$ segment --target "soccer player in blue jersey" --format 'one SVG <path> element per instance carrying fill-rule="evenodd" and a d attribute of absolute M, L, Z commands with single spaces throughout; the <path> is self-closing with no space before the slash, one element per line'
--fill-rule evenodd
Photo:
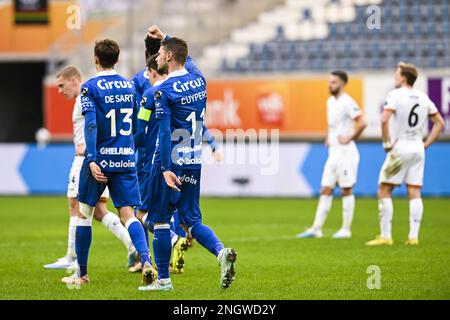
<path fill-rule="evenodd" d="M 135 135 L 135 145 L 139 150 L 143 149 L 146 156 L 142 158 L 141 176 L 139 178 L 142 206 L 138 207 L 137 216 L 143 223 L 144 227 L 153 233 L 153 228 L 152 215 L 148 216 L 148 210 L 151 197 L 153 179 L 151 179 L 152 160 L 155 149 L 158 132 L 158 127 L 156 121 L 155 113 L 154 94 L 159 86 L 167 78 L 167 68 L 158 69 L 156 58 L 158 54 L 148 57 L 147 72 L 151 85 L 151 87 L 142 95 L 141 104 L 137 118 L 137 132 Z M 184 255 L 189 245 L 186 238 L 175 233 L 174 228 L 171 228 L 171 242 L 173 249 L 171 264 L 171 271 L 175 273 L 182 273 L 184 264 Z"/>
<path fill-rule="evenodd" d="M 150 135 L 153 130 L 147 130 L 146 124 L 144 124 L 145 131 L 141 132 L 139 135 L 140 141 L 147 141 L 146 145 L 136 144 L 137 156 L 137 171 L 140 193 L 141 191 L 142 205 L 136 208 L 136 216 L 141 222 L 144 222 L 145 218 L 143 219 L 148 211 L 148 201 L 145 201 L 148 191 L 147 193 L 146 187 L 148 184 L 151 160 L 153 155 L 154 145 L 152 146 L 150 142 L 156 142 Z M 132 79 L 136 92 L 136 105 L 133 119 L 133 123 L 138 124 L 139 122 L 137 118 L 139 112 L 142 98 L 147 91 L 150 90 L 155 80 L 150 78 L 150 71 L 147 66 L 136 74 Z M 151 55 L 157 54 L 160 47 L 160 39 L 155 39 L 148 36 L 144 39 L 145 45 L 145 58 L 147 63 Z M 171 224 L 171 228 L 173 232 L 183 238 L 187 235 L 180 226 L 177 212 L 175 212 L 173 217 L 174 223 Z M 149 244 L 147 224 L 143 223 L 147 242 Z M 128 270 L 131 272 L 139 271 L 139 263 Z M 146 101 L 153 100 L 153 96 Z M 134 129 L 138 129 L 136 125 Z"/>
<path fill-rule="evenodd" d="M 104 190 L 108 186 L 114 205 L 118 210 L 121 221 L 128 230 L 133 243 L 140 256 L 143 267 L 142 272 L 142 282 L 147 285 L 154 283 L 156 272 L 152 266 L 149 250 L 142 225 L 134 216 L 133 207 L 141 204 L 136 171 L 136 165 L 133 134 L 133 114 L 135 102 L 135 90 L 132 82 L 118 75 L 114 68 L 119 59 L 120 49 L 115 41 L 107 39 L 96 42 L 94 52 L 97 75 L 82 86 L 81 93 L 82 112 L 85 117 L 86 158 L 81 169 L 78 199 L 80 203 L 80 215 L 76 231 L 76 241 L 75 245 L 79 269 L 76 276 L 63 278 L 62 282 L 70 284 L 84 284 L 89 283 L 87 268 L 88 264 L 88 255 L 92 237 L 92 219 L 95 206 Z"/>
<path fill-rule="evenodd" d="M 189 56 L 186 41 L 176 38 L 165 39 L 166 37 L 157 26 L 151 26 L 149 30 L 149 36 L 163 40 L 157 57 L 158 68 L 168 68 L 169 75 L 154 94 L 157 121 L 159 126 L 158 145 L 155 155 L 153 172 L 159 177 L 155 185 L 159 190 L 159 204 L 151 203 L 156 209 L 154 221 L 154 238 L 153 245 L 156 263 L 158 270 L 158 280 L 151 285 L 139 287 L 143 291 L 164 291 L 173 289 L 169 273 L 169 267 L 171 254 L 170 231 L 170 221 L 173 211 L 178 208 L 180 219 L 187 227 L 190 234 L 203 246 L 216 256 L 221 269 L 220 286 L 225 289 L 229 287 L 234 279 L 235 271 L 234 266 L 237 254 L 235 250 L 224 246 L 211 229 L 202 223 L 202 219 L 199 202 L 200 188 L 203 120 L 206 109 L 206 81 L 199 69 L 193 63 Z"/>

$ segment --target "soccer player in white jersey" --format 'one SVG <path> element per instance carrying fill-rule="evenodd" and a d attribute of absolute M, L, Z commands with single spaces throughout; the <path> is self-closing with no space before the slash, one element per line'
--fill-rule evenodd
<path fill-rule="evenodd" d="M 351 226 L 353 218 L 355 206 L 355 198 L 352 191 L 353 187 L 356 183 L 359 160 L 359 153 L 354 141 L 360 136 L 366 126 L 362 113 L 356 102 L 345 92 L 345 88 L 348 81 L 348 75 L 343 71 L 338 70 L 332 72 L 329 77 L 329 91 L 331 96 L 327 101 L 327 109 L 328 131 L 325 144 L 328 148 L 328 157 L 323 172 L 321 184 L 322 188 L 313 226 L 308 229 L 304 232 L 297 235 L 298 238 L 320 238 L 323 236 L 322 229 L 332 205 L 333 196 L 333 192 L 336 185 L 340 188 L 342 193 L 343 215 L 343 221 L 341 229 L 332 236 L 336 239 L 351 237 Z"/>
<path fill-rule="evenodd" d="M 425 150 L 437 139 L 445 124 L 435 105 L 426 94 L 413 87 L 418 76 L 418 72 L 414 65 L 402 63 L 398 64 L 395 78 L 396 89 L 389 92 L 385 104 L 381 122 L 383 145 L 387 155 L 379 176 L 378 203 L 381 234 L 375 239 L 366 243 L 367 246 L 393 245 L 391 226 L 393 214 L 392 192 L 395 187 L 405 182 L 409 199 L 409 214 L 410 230 L 406 245 L 419 245 L 419 230 L 423 212 L 423 203 L 421 197 L 421 190 L 423 182 L 425 155 Z M 433 128 L 424 143 L 424 130 L 429 120 L 433 121 Z M 393 117 L 393 135 L 391 136 L 389 128 L 389 121 Z"/>
<path fill-rule="evenodd" d="M 65 98 L 70 100 L 75 98 L 75 102 L 72 116 L 74 133 L 73 137 L 75 146 L 75 155 L 70 172 L 67 195 L 69 204 L 69 212 L 70 216 L 68 234 L 68 246 L 66 255 L 55 262 L 44 266 L 46 269 L 57 269 L 76 268 L 77 263 L 75 251 L 75 234 L 79 212 L 79 204 L 77 199 L 79 178 L 80 172 L 85 156 L 85 150 L 84 125 L 85 121 L 82 112 L 80 94 L 82 80 L 80 71 L 76 68 L 72 66 L 67 66 L 60 71 L 57 75 L 57 82 L 59 93 L 65 96 Z M 108 211 L 107 206 L 109 195 L 108 189 L 106 189 L 96 207 L 94 215 L 95 219 L 99 221 L 119 239 L 123 242 L 128 252 L 128 268 L 132 267 L 139 261 L 136 250 L 133 245 L 127 230 L 121 223 L 119 217 L 113 213 Z"/>

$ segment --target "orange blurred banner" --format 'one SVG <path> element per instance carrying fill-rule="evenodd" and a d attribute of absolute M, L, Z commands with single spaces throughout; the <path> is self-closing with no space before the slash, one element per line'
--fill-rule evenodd
<path fill-rule="evenodd" d="M 209 128 L 222 130 L 229 129 L 280 129 L 281 134 L 305 135 L 324 135 L 327 129 L 326 110 L 326 101 L 329 96 L 327 78 L 323 78 L 292 80 L 209 80 L 208 85 L 208 101 L 206 123 Z M 64 97 L 59 94 L 56 85 L 50 84 L 45 86 L 45 125 L 54 137 L 65 138 L 72 136 L 72 113 L 74 101 L 66 101 Z M 353 78 L 347 87 L 347 91 L 362 108 L 363 97 L 363 79 Z"/>
<path fill-rule="evenodd" d="M 280 129 L 280 133 L 289 134 L 324 134 L 327 128 L 326 117 L 326 101 L 329 96 L 327 78 L 285 80 L 209 80 L 208 85 L 208 102 L 206 122 L 209 127 L 222 130 L 230 128 L 253 129 Z M 353 78 L 347 87 L 347 91 L 361 107 L 363 99 L 363 79 Z"/>

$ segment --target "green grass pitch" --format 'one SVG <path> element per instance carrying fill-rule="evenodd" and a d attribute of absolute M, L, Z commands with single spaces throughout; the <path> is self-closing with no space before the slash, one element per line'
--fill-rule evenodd
<path fill-rule="evenodd" d="M 60 278 L 66 275 L 65 271 L 45 270 L 42 266 L 65 254 L 68 218 L 66 199 L 62 197 L 1 197 L 0 202 L 1 221 L 0 226 L 0 299 L 240 299 L 450 299 L 450 199 L 424 199 L 425 211 L 421 231 L 420 247 L 404 247 L 408 231 L 408 203 L 406 199 L 394 200 L 395 211 L 393 225 L 394 247 L 369 248 L 364 246 L 365 241 L 372 239 L 378 233 L 377 204 L 375 199 L 358 199 L 353 230 L 353 238 L 349 240 L 333 240 L 330 235 L 339 228 L 341 221 L 341 200 L 335 201 L 324 231 L 325 239 L 295 239 L 294 235 L 312 222 L 317 200 L 311 199 L 202 199 L 202 208 L 205 222 L 213 228 L 225 244 L 238 250 L 237 272 L 236 280 L 230 289 L 222 292 L 219 288 L 219 271 L 215 258 L 197 243 L 187 252 L 185 274 L 172 276 L 175 290 L 171 292 L 141 292 L 137 290 L 140 279 L 138 274 L 128 274 L 125 267 L 126 251 L 122 244 L 116 239 L 98 222 L 94 223 L 93 240 L 89 263 L 91 283 L 79 290 L 71 289 L 60 283 Z M 368 276 L 367 268 L 372 265 L 380 266 L 381 274 L 381 289 L 368 290 L 367 283 Z"/>

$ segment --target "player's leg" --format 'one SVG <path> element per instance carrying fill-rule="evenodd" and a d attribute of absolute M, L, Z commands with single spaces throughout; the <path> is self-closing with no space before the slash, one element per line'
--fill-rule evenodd
<path fill-rule="evenodd" d="M 152 265 L 150 253 L 145 236 L 145 232 L 143 227 L 140 221 L 135 217 L 133 207 L 129 206 L 123 207 L 118 207 L 119 214 L 122 222 L 125 226 L 128 231 L 133 244 L 137 251 L 141 260 L 142 272 L 142 283 L 148 285 L 152 284 L 156 278 L 156 272 Z"/>
<path fill-rule="evenodd" d="M 76 267 L 75 239 L 75 235 L 76 229 L 79 213 L 79 206 L 77 198 L 78 193 L 79 177 L 80 172 L 84 157 L 75 157 L 70 171 L 69 178 L 67 193 L 69 209 L 69 213 L 68 240 L 68 244 L 66 254 L 64 257 L 60 258 L 55 262 L 50 264 L 45 265 L 44 268 L 51 269 L 61 269 L 72 268 Z"/>
<path fill-rule="evenodd" d="M 121 222 L 123 223 L 129 234 L 133 244 L 139 254 L 143 268 L 142 269 L 142 282 L 145 284 L 150 284 L 154 281 L 156 272 L 152 266 L 149 248 L 145 237 L 145 233 L 141 223 L 135 216 L 133 207 L 141 205 L 141 203 L 136 172 L 112 173 L 108 179 L 108 186 L 114 205 L 118 210 Z"/>
<path fill-rule="evenodd" d="M 392 196 L 393 188 L 402 184 L 408 171 L 408 164 L 410 161 L 408 154 L 401 154 L 395 148 L 388 153 L 381 169 L 379 177 L 378 202 L 379 217 L 380 231 L 380 235 L 375 239 L 366 243 L 367 246 L 393 245 L 392 232 L 393 207 Z"/>
<path fill-rule="evenodd" d="M 410 228 L 409 232 L 408 239 L 405 243 L 407 245 L 419 245 L 419 231 L 422 219 L 423 213 L 423 202 L 421 196 L 421 186 L 407 185 L 407 188 L 409 200 L 409 222 Z"/>
<path fill-rule="evenodd" d="M 392 192 L 396 185 L 389 183 L 380 183 L 378 191 L 378 205 L 379 215 L 380 235 L 375 239 L 367 242 L 366 245 L 370 246 L 389 245 L 393 245 L 392 234 L 392 225 L 393 211 Z"/>
<path fill-rule="evenodd" d="M 138 219 L 140 219 L 144 226 L 152 233 L 154 233 L 154 221 L 160 205 L 160 192 L 161 186 L 160 181 L 160 172 L 157 166 L 151 166 L 148 174 L 147 175 L 146 184 L 141 186 L 140 188 L 142 200 L 142 205 L 139 209 L 137 215 Z M 169 268 L 170 272 L 178 273 L 182 273 L 182 268 L 184 265 L 184 247 L 182 244 L 187 241 L 178 236 L 173 230 L 172 225 L 171 226 L 170 236 L 173 252 Z M 177 266 L 181 268 L 175 268 L 172 266 Z M 143 212 L 144 210 L 148 212 Z"/>
<path fill-rule="evenodd" d="M 121 222 L 119 217 L 115 214 L 109 211 L 107 207 L 107 202 L 109 197 L 109 193 L 106 188 L 104 193 L 97 204 L 94 213 L 94 218 L 98 221 L 102 223 L 113 235 L 123 243 L 127 251 L 127 268 L 134 267 L 139 260 L 137 251 L 133 245 L 131 239 L 127 230 Z"/>
<path fill-rule="evenodd" d="M 200 195 L 200 186 L 201 170 L 183 170 L 184 179 L 180 178 L 183 182 L 181 195 L 177 205 L 180 216 L 185 224 L 189 227 L 188 232 L 201 245 L 216 256 L 218 262 L 221 269 L 220 286 L 223 289 L 229 288 L 232 282 L 235 278 L 235 269 L 234 265 L 237 257 L 237 252 L 232 248 L 226 248 L 211 228 L 202 222 L 202 216 L 199 203 Z"/>
<path fill-rule="evenodd" d="M 169 268 L 172 251 L 170 223 L 171 218 L 174 208 L 172 202 L 172 197 L 173 191 L 165 182 L 163 175 L 159 166 L 154 166 L 152 169 L 152 191 L 151 200 L 149 204 L 149 215 L 153 224 L 154 233 L 153 242 L 153 247 L 155 263 L 158 271 L 158 280 L 151 285 L 139 287 L 139 290 L 144 291 L 162 291 L 173 290 Z"/>
<path fill-rule="evenodd" d="M 78 218 L 79 213 L 79 209 L 78 202 L 76 198 L 68 198 L 69 208 L 69 214 L 70 214 L 68 230 L 68 244 L 66 254 L 64 257 L 58 259 L 53 263 L 48 264 L 44 265 L 44 268 L 49 269 L 71 269 L 76 267 L 75 239 L 75 235 Z"/>
<path fill-rule="evenodd" d="M 333 192 L 337 181 L 336 164 L 336 159 L 333 157 L 328 157 L 323 172 L 321 182 L 322 186 L 319 199 L 318 204 L 316 208 L 315 217 L 312 227 L 308 228 L 305 232 L 297 234 L 296 238 L 321 238 L 323 235 L 322 228 L 331 209 L 333 198 Z"/>
<path fill-rule="evenodd" d="M 351 231 L 351 227 L 353 219 L 355 207 L 355 197 L 353 193 L 353 189 L 351 187 L 347 188 L 341 188 L 342 197 L 343 221 L 340 230 L 336 232 L 333 236 L 334 239 L 342 239 L 351 238 L 352 234 Z"/>
<path fill-rule="evenodd" d="M 173 215 L 173 228 L 172 230 L 179 236 L 183 238 L 186 238 L 186 233 L 182 226 L 181 227 L 181 222 L 179 216 L 178 210 L 175 210 L 174 214 Z"/>
<path fill-rule="evenodd" d="M 415 158 L 413 163 L 409 169 L 405 180 L 409 199 L 409 217 L 410 229 L 408 239 L 405 243 L 407 245 L 419 245 L 419 231 L 422 219 L 424 207 L 423 202 L 421 197 L 421 193 L 423 181 L 424 169 L 424 154 L 418 154 Z"/>
<path fill-rule="evenodd" d="M 136 208 L 136 218 L 142 223 L 148 247 L 150 246 L 149 241 L 149 237 L 148 233 L 149 231 L 147 225 L 145 225 L 146 216 L 148 212 L 148 206 L 151 189 L 150 188 L 150 172 L 142 170 L 140 170 L 137 174 L 142 205 L 137 207 Z"/>
<path fill-rule="evenodd" d="M 341 229 L 333 235 L 333 238 L 338 239 L 351 237 L 351 227 L 353 219 L 355 207 L 355 197 L 353 193 L 353 186 L 356 184 L 358 167 L 360 158 L 357 150 L 353 150 L 341 156 L 337 169 L 338 177 L 337 183 L 341 189 L 342 199 L 342 204 L 343 212 L 342 210 L 343 221 Z"/>
<path fill-rule="evenodd" d="M 323 235 L 322 228 L 331 209 L 333 197 L 333 193 L 334 189 L 331 187 L 323 186 L 320 195 L 318 203 L 316 210 L 315 217 L 312 227 L 311 227 L 304 232 L 297 235 L 297 238 L 321 238 Z"/>
<path fill-rule="evenodd" d="M 79 217 L 76 230 L 76 240 L 75 244 L 78 266 L 79 268 L 76 275 L 69 277 L 62 278 L 62 283 L 73 284 L 82 284 L 89 283 L 88 270 L 88 259 L 89 251 L 92 240 L 92 223 L 95 207 L 106 186 L 98 183 L 92 176 L 89 166 L 84 164 L 82 167 L 80 174 L 79 193 L 78 197 L 80 214 Z"/>

